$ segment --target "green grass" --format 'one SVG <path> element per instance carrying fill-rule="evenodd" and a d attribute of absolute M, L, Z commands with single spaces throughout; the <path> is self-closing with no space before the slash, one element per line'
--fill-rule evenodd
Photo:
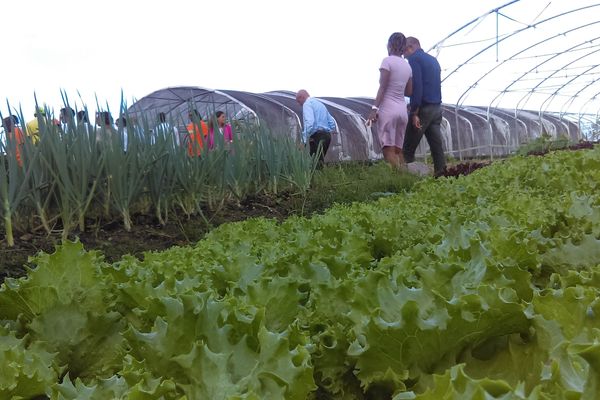
<path fill-rule="evenodd" d="M 311 187 L 307 193 L 304 203 L 304 214 L 309 214 L 313 212 L 318 212 L 331 206 L 336 203 L 347 204 L 354 202 L 360 202 L 371 201 L 383 196 L 409 191 L 415 183 L 423 178 L 409 173 L 393 170 L 386 162 L 381 161 L 373 163 L 355 162 L 331 164 L 316 172 Z"/>

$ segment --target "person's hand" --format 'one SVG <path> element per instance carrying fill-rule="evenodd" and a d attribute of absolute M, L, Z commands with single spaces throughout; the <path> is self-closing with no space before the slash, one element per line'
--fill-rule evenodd
<path fill-rule="evenodd" d="M 421 129 L 421 122 L 419 116 L 416 114 L 415 114 L 411 116 L 411 121 L 413 125 L 416 129 Z"/>
<path fill-rule="evenodd" d="M 371 110 L 367 119 L 367 121 L 371 121 L 372 123 L 376 122 L 378 118 L 378 114 L 377 110 Z"/>

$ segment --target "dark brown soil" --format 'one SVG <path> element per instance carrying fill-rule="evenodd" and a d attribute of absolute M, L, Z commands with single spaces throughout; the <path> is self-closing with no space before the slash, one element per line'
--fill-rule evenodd
<path fill-rule="evenodd" d="M 282 220 L 297 212 L 299 201 L 291 196 L 281 195 L 277 197 L 265 196 L 247 199 L 237 204 L 225 204 L 220 210 L 205 211 L 205 218 L 198 216 L 191 218 L 171 215 L 166 225 L 162 225 L 154 218 L 143 215 L 133 216 L 133 228 L 127 232 L 120 221 L 92 221 L 85 232 L 75 232 L 70 238 L 78 238 L 87 250 L 100 250 L 107 262 L 118 261 L 123 255 L 128 254 L 141 258 L 145 251 L 163 250 L 176 245 L 190 245 L 202 238 L 209 230 L 223 223 L 243 220 L 254 217 L 267 217 Z M 26 266 L 33 267 L 28 258 L 41 251 L 51 253 L 61 241 L 60 233 L 48 235 L 44 232 L 32 233 L 15 233 L 15 244 L 12 248 L 7 246 L 6 240 L 0 235 L 0 283 L 7 277 L 19 277 L 26 273 Z"/>

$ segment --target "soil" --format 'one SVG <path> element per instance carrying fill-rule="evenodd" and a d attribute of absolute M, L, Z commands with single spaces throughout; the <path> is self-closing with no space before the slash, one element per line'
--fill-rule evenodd
<path fill-rule="evenodd" d="M 182 246 L 193 244 L 202 238 L 207 232 L 223 223 L 239 221 L 254 217 L 267 217 L 282 220 L 298 212 L 298 200 L 288 195 L 251 197 L 239 203 L 226 204 L 219 210 L 205 212 L 206 220 L 200 216 L 189 218 L 172 215 L 167 223 L 163 226 L 154 218 L 144 215 L 136 215 L 132 216 L 133 224 L 131 231 L 126 231 L 120 221 L 91 221 L 86 232 L 74 232 L 70 239 L 78 238 L 87 250 L 99 250 L 107 262 L 115 262 L 127 253 L 142 259 L 144 252 L 163 250 L 176 245 Z M 61 241 L 60 232 L 49 235 L 45 232 L 31 233 L 15 233 L 15 245 L 9 248 L 3 237 L 0 235 L 0 283 L 7 277 L 19 277 L 25 275 L 28 267 L 35 267 L 28 259 L 41 251 L 51 253 Z"/>

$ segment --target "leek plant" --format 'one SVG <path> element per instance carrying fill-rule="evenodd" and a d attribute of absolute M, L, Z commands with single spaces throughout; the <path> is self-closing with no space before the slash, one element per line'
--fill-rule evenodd
<path fill-rule="evenodd" d="M 238 202 L 247 196 L 252 192 L 252 188 L 257 186 L 259 181 L 256 172 L 256 160 L 252 157 L 256 152 L 253 147 L 255 142 L 253 132 L 246 132 L 243 134 L 239 134 L 234 139 L 230 146 L 231 152 L 227 157 L 227 161 L 224 172 L 226 184 L 229 191 Z"/>
<path fill-rule="evenodd" d="M 189 219 L 194 213 L 199 213 L 203 216 L 202 210 L 203 196 L 207 189 L 208 185 L 207 183 L 209 174 L 208 168 L 208 164 L 202 157 L 191 157 L 187 156 L 185 157 L 175 158 L 173 163 L 178 188 L 175 194 L 177 204 Z"/>
<path fill-rule="evenodd" d="M 204 200 L 209 210 L 217 210 L 221 208 L 229 196 L 229 191 L 225 182 L 225 174 L 227 159 L 227 153 L 221 146 L 217 145 L 217 147 L 204 152 L 203 156 L 208 173 L 207 180 L 207 186 Z"/>
<path fill-rule="evenodd" d="M 280 190 L 281 182 L 284 175 L 284 167 L 288 160 L 289 152 L 288 143 L 286 140 L 286 134 L 274 135 L 263 131 L 257 136 L 261 162 L 259 166 L 263 167 L 264 180 L 267 186 L 266 190 L 276 195 Z"/>
<path fill-rule="evenodd" d="M 55 185 L 50 169 L 45 165 L 44 158 L 48 158 L 47 151 L 47 147 L 41 143 L 46 141 L 46 135 L 41 134 L 39 142 L 35 143 L 29 135 L 26 135 L 24 146 L 25 163 L 29 165 L 31 175 L 28 181 L 29 188 L 27 197 L 28 203 L 32 205 L 35 210 L 43 228 L 49 235 L 52 231 L 50 222 L 56 218 L 52 215 L 51 206 L 51 202 Z M 46 118 L 38 115 L 38 123 L 39 129 L 43 132 L 46 128 Z M 45 109 L 48 116 L 50 110 Z M 36 101 L 36 110 L 38 108 Z"/>
<path fill-rule="evenodd" d="M 84 125 L 77 126 L 72 120 L 65 125 L 64 133 L 57 125 L 47 125 L 40 132 L 42 139 L 40 146 L 45 149 L 43 159 L 54 180 L 55 186 L 54 194 L 56 198 L 63 227 L 62 236 L 65 240 L 76 225 L 80 231 L 85 231 L 85 217 L 93 199 L 97 196 L 98 174 L 103 165 L 103 155 L 97 151 L 97 144 L 94 131 L 89 129 Z"/>
<path fill-rule="evenodd" d="M 147 153 L 149 158 L 149 168 L 146 180 L 146 187 L 156 216 L 160 224 L 165 225 L 174 201 L 174 194 L 177 183 L 177 179 L 175 171 L 173 167 L 176 158 L 186 158 L 185 148 L 181 147 L 177 139 L 173 137 L 173 132 L 166 132 L 162 127 L 154 128 L 152 139 L 146 142 L 150 151 Z M 145 117 L 143 120 L 145 132 L 149 132 L 150 128 Z"/>
<path fill-rule="evenodd" d="M 50 213 L 50 204 L 54 187 L 53 180 L 49 169 L 47 169 L 41 156 L 41 146 L 35 145 L 28 139 L 26 139 L 26 148 L 32 149 L 24 153 L 30 158 L 29 164 L 31 168 L 31 175 L 28 181 L 29 188 L 28 193 L 28 203 L 31 204 L 37 213 L 36 217 L 40 220 L 42 226 L 48 235 L 52 230 L 50 223 L 54 218 Z M 31 154 L 38 154 L 38 157 L 32 158 Z"/>
<path fill-rule="evenodd" d="M 215 109 L 213 108 L 207 111 L 212 119 L 208 121 L 209 131 L 212 127 L 213 133 L 203 138 L 203 147 L 201 156 L 205 168 L 207 172 L 205 189 L 202 197 L 204 206 L 213 212 L 215 212 L 221 208 L 229 198 L 231 194 L 227 184 L 226 175 L 226 166 L 228 161 L 226 145 L 224 142 L 223 136 L 218 133 L 217 122 L 215 115 Z M 199 210 L 203 217 L 202 210 Z"/>
<path fill-rule="evenodd" d="M 0 161 L 0 198 L 2 202 L 2 216 L 7 243 L 10 247 L 14 246 L 13 227 L 13 215 L 18 208 L 19 203 L 23 200 L 25 194 L 23 190 L 26 186 L 27 175 L 23 173 L 22 169 L 18 165 L 15 156 L 11 154 L 10 148 L 13 147 L 9 144 L 6 149 L 6 153 Z"/>
<path fill-rule="evenodd" d="M 68 142 L 63 136 L 58 127 L 41 123 L 39 132 L 40 140 L 37 145 L 41 152 L 40 163 L 39 167 L 48 172 L 52 180 L 52 194 L 56 201 L 54 204 L 58 209 L 62 223 L 62 236 L 65 240 L 74 224 L 76 209 L 71 193 L 72 184 L 70 171 L 68 148 L 70 147 Z"/>
<path fill-rule="evenodd" d="M 0 142 L 0 195 L 2 220 L 4 224 L 5 237 L 7 241 L 8 246 L 14 246 L 13 225 L 13 218 L 20 208 L 21 204 L 28 194 L 29 189 L 28 185 L 32 170 L 32 163 L 27 162 L 27 154 L 22 151 L 21 158 L 21 163 L 17 157 L 17 146 L 21 145 L 7 132 L 5 132 L 5 143 Z M 37 152 L 32 155 L 37 159 Z M 0 119 L 3 117 L 0 113 Z"/>
<path fill-rule="evenodd" d="M 300 149 L 294 148 L 295 146 L 289 138 L 287 148 L 290 149 L 287 155 L 287 168 L 284 175 L 284 179 L 299 190 L 301 193 L 306 194 L 310 188 L 316 170 L 318 165 L 318 153 L 313 157 L 311 157 L 307 148 Z"/>
<path fill-rule="evenodd" d="M 121 110 L 128 124 L 116 130 L 110 125 L 92 128 L 87 125 L 68 122 L 62 128 L 54 123 L 50 110 L 46 108 L 46 116 L 39 118 L 40 140 L 36 145 L 27 137 L 23 146 L 24 164 L 20 167 L 12 149 L 5 146 L 6 155 L 0 169 L 0 198 L 7 239 L 14 243 L 12 232 L 17 215 L 34 215 L 40 219 L 45 230 L 50 234 L 52 221 L 60 219 L 62 223 L 62 237 L 66 238 L 76 227 L 84 232 L 86 220 L 92 214 L 99 214 L 95 207 L 103 207 L 107 218 L 120 217 L 126 230 L 132 229 L 132 213 L 152 211 L 161 224 L 166 224 L 170 212 L 182 211 L 189 218 L 197 214 L 208 223 L 204 210 L 215 211 L 233 199 L 238 202 L 249 196 L 264 194 L 277 194 L 285 190 L 308 191 L 317 164 L 305 150 L 299 150 L 287 132 L 272 133 L 250 121 L 233 121 L 236 127 L 232 143 L 224 143 L 224 138 L 215 130 L 213 147 L 206 142 L 199 157 L 187 155 L 187 144 L 174 141 L 173 132 L 164 132 L 141 113 L 130 119 L 123 103 Z M 68 109 L 68 100 L 65 94 L 63 101 Z M 30 220 L 27 228 L 32 228 L 34 223 Z"/>
<path fill-rule="evenodd" d="M 131 213 L 133 204 L 137 201 L 141 201 L 142 190 L 150 164 L 148 147 L 144 146 L 139 134 L 135 133 L 135 127 L 130 125 L 127 130 L 121 129 L 117 132 L 103 127 L 97 129 L 96 133 L 102 135 L 101 148 L 105 158 L 104 166 L 106 182 L 106 192 L 112 205 L 121 215 L 125 230 L 130 231 L 132 226 Z"/>
<path fill-rule="evenodd" d="M 198 213 L 208 225 L 208 221 L 203 211 L 203 205 L 212 210 L 218 210 L 225 202 L 229 195 L 226 184 L 225 175 L 227 157 L 222 138 L 215 133 L 213 146 L 211 150 L 208 136 L 204 138 L 200 156 L 178 158 L 174 159 L 178 185 L 180 189 L 177 195 L 177 203 L 189 219 L 193 213 Z"/>

